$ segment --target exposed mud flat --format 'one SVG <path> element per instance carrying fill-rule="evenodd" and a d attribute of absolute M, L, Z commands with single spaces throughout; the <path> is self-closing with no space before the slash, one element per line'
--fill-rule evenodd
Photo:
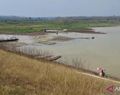
<path fill-rule="evenodd" d="M 51 33 L 44 35 L 34 36 L 34 40 L 38 43 L 44 44 L 51 45 L 57 44 L 58 42 L 69 41 L 75 39 L 75 38 L 64 36 L 56 35 L 55 33 L 49 34 Z M 54 34 L 55 34 L 55 35 L 54 36 Z"/>

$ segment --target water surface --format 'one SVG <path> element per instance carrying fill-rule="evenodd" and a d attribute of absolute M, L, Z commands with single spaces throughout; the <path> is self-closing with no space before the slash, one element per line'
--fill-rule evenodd
<path fill-rule="evenodd" d="M 93 28 L 98 32 L 104 32 L 108 34 L 92 34 L 74 33 L 60 33 L 57 35 L 61 36 L 65 36 L 74 38 L 87 37 L 95 37 L 95 39 L 76 39 L 68 41 L 60 42 L 55 42 L 58 44 L 52 45 L 48 45 L 37 43 L 31 36 L 29 39 L 29 36 L 24 36 L 20 37 L 20 41 L 18 42 L 25 42 L 27 45 L 22 46 L 21 48 L 28 48 L 40 50 L 48 51 L 52 53 L 53 54 L 57 55 L 61 55 L 62 57 L 59 61 L 65 62 L 67 64 L 72 64 L 74 58 L 75 61 L 77 59 L 82 60 L 82 64 L 84 64 L 86 68 L 88 68 L 94 71 L 95 71 L 97 67 L 103 67 L 106 71 L 106 73 L 110 74 L 113 76 L 119 77 L 120 79 L 120 27 L 102 27 L 100 28 Z M 56 36 L 56 34 L 54 33 L 52 34 L 47 34 L 50 36 Z"/>

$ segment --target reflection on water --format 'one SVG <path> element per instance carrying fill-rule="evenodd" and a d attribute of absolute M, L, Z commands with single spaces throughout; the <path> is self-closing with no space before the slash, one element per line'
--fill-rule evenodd
<path fill-rule="evenodd" d="M 57 35 L 63 36 L 72 37 L 72 38 L 87 37 L 95 37 L 95 39 L 94 40 L 90 39 L 76 39 L 68 41 L 61 42 L 57 42 L 57 44 L 53 45 L 46 45 L 38 43 L 35 43 L 35 42 L 31 36 L 30 39 L 24 36 L 23 38 L 21 37 L 19 38 L 21 38 L 20 42 L 25 42 L 25 38 L 28 41 L 29 45 L 22 46 L 21 48 L 33 48 L 38 50 L 38 49 L 42 50 L 49 51 L 56 55 L 61 55 L 62 57 L 63 58 L 58 61 L 67 61 L 65 62 L 71 64 L 72 60 L 75 59 L 82 59 L 85 65 L 90 67 L 89 68 L 89 69 L 96 70 L 97 67 L 101 67 L 105 68 L 106 72 L 112 75 L 120 78 L 120 42 L 120 27 L 105 27 L 101 28 L 94 28 L 95 30 L 99 32 L 104 32 L 108 34 L 91 34 L 73 33 L 62 33 Z M 49 34 L 47 35 L 54 36 L 57 34 Z"/>

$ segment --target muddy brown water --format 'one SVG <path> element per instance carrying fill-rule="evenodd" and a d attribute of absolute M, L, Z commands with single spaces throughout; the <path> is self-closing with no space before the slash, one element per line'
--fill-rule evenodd
<path fill-rule="evenodd" d="M 98 67 L 102 67 L 104 68 L 106 73 L 116 77 L 119 77 L 120 79 L 120 28 L 119 26 L 117 27 L 105 27 L 93 28 L 94 30 L 98 32 L 103 32 L 108 34 L 92 34 L 74 33 L 76 32 L 68 33 L 61 33 L 57 34 L 60 36 L 64 36 L 74 38 L 78 38 L 76 39 L 75 39 L 67 41 L 53 41 L 57 44 L 51 45 L 43 44 L 39 43 L 31 36 L 20 36 L 15 35 L 20 39 L 18 43 L 24 43 L 26 44 L 19 47 L 18 48 L 28 49 L 28 48 L 32 50 L 33 49 L 48 51 L 56 55 L 60 55 L 63 57 L 57 61 L 64 62 L 67 64 L 72 64 L 74 60 L 81 64 L 81 63 L 84 64 L 84 67 L 94 71 L 96 71 L 97 66 Z M 95 37 L 95 39 L 78 39 L 81 37 Z M 54 36 L 56 36 L 55 32 L 50 34 L 48 34 L 49 37 Z M 7 35 L 0 35 L 0 37 L 4 37 Z M 11 36 L 13 35 L 8 35 Z"/>

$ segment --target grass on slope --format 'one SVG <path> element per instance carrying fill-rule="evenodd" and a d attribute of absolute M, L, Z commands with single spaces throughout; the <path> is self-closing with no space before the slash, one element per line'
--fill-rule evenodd
<path fill-rule="evenodd" d="M 11 53 L 4 51 L 0 50 L 0 95 L 104 95 L 103 93 L 105 88 L 110 82 L 98 79 L 78 73 L 77 74 L 75 69 L 68 68 L 58 64 L 53 64 L 49 62 L 39 61 L 22 56 Z"/>

